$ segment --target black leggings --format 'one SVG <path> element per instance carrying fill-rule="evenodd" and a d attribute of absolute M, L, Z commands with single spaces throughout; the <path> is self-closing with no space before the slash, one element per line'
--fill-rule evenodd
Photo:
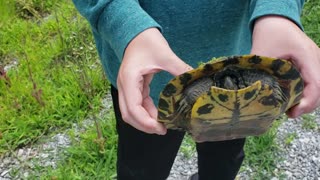
<path fill-rule="evenodd" d="M 166 135 L 164 136 L 148 134 L 142 132 L 129 125 L 122 120 L 118 102 L 118 91 L 112 85 L 111 91 L 117 124 L 116 126 L 119 137 L 118 142 L 117 176 L 119 180 L 165 180 L 168 176 L 173 163 L 184 136 L 184 132 L 168 130 Z M 243 147 L 246 139 L 238 139 L 227 141 L 213 142 L 197 143 L 198 161 L 199 174 L 200 180 L 230 180 L 234 179 L 238 172 L 244 157 Z"/>

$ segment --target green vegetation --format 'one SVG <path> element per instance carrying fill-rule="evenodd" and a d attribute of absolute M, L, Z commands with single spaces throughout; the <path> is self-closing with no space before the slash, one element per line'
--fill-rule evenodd
<path fill-rule="evenodd" d="M 192 157 L 196 151 L 196 148 L 195 143 L 190 135 L 186 134 L 180 148 L 180 152 L 182 153 L 184 157 L 188 158 L 188 159 Z"/>
<path fill-rule="evenodd" d="M 83 120 L 87 115 L 96 113 L 100 110 L 101 98 L 107 92 L 109 85 L 104 76 L 94 45 L 92 36 L 87 23 L 83 20 L 70 2 L 65 1 L 58 3 L 59 1 L 21 1 L 1 2 L 2 7 L 9 7 L 1 9 L 4 19 L 0 25 L 0 90 L 0 154 L 7 152 L 26 145 L 31 145 L 43 136 L 68 128 L 74 123 Z M 93 141 L 89 144 L 83 145 L 91 138 L 97 138 L 97 133 L 93 134 L 94 130 L 89 129 L 87 133 L 83 134 L 80 148 L 85 149 L 91 153 L 93 148 L 100 148 L 98 141 Z M 115 143 L 111 140 L 116 137 L 113 131 L 109 131 L 102 136 L 112 136 L 106 145 L 113 144 L 109 147 L 103 147 L 103 152 L 95 152 L 101 155 L 115 149 Z M 101 126 L 110 127 L 110 122 L 101 121 Z M 7 73 L 4 68 L 7 65 L 14 65 Z M 70 149 L 69 155 L 80 156 Z M 106 157 L 106 162 L 111 160 Z M 107 129 L 114 129 L 113 126 Z M 91 160 L 95 154 L 92 154 Z"/>
<path fill-rule="evenodd" d="M 285 142 L 286 145 L 290 145 L 292 142 L 292 141 L 296 139 L 297 135 L 297 133 L 289 133 L 291 134 L 287 134 L 287 135 L 284 142 Z"/>
<path fill-rule="evenodd" d="M 276 166 L 276 161 L 277 163 L 280 159 L 281 158 L 276 156 L 275 152 L 279 150 L 279 147 L 275 142 L 276 137 L 277 133 L 277 129 L 283 120 L 282 118 L 274 123 L 271 129 L 264 134 L 258 137 L 251 137 L 247 138 L 245 146 L 245 149 L 246 157 L 244 161 L 244 167 L 248 166 L 251 168 L 252 172 L 251 176 L 253 177 L 257 177 L 259 179 L 266 179 L 271 178 L 274 174 L 273 172 Z"/>
<path fill-rule="evenodd" d="M 81 132 L 75 132 L 74 130 L 70 130 L 69 132 L 72 139 L 72 146 L 67 149 L 66 153 L 62 155 L 64 160 L 60 162 L 60 163 L 56 169 L 39 167 L 39 169 L 36 169 L 30 179 L 38 179 L 40 176 L 44 179 L 73 179 L 71 180 L 80 179 L 113 179 L 116 175 L 116 163 L 115 165 L 116 157 L 116 153 L 117 135 L 115 129 L 115 121 L 113 111 L 108 111 L 106 116 L 98 117 L 94 117 L 100 125 L 101 135 L 97 135 L 97 130 L 96 126 L 91 126 L 86 128 Z"/>
<path fill-rule="evenodd" d="M 319 38 L 320 30 L 320 1 L 316 0 L 308 0 L 305 4 L 304 9 L 302 15 L 302 21 L 304 28 L 305 31 L 311 39 L 315 41 L 319 46 L 320 44 L 320 36 Z"/>
<path fill-rule="evenodd" d="M 315 120 L 316 120 L 316 117 L 314 115 L 310 114 L 305 114 L 301 116 L 303 117 L 302 118 L 303 124 L 302 122 L 302 127 L 306 129 L 314 129 L 312 130 L 318 129 L 318 125 Z"/>
<path fill-rule="evenodd" d="M 61 1 L 56 0 L 50 1 L 32 0 L 0 1 L 0 14 L 1 18 L 0 25 L 0 155 L 7 152 L 11 152 L 20 147 L 31 146 L 43 136 L 53 134 L 70 128 L 73 123 L 80 123 L 84 118 L 89 116 L 93 117 L 92 126 L 88 126 L 80 133 L 73 129 L 68 130 L 72 143 L 55 169 L 48 167 L 38 166 L 34 168 L 34 174 L 29 178 L 54 179 L 112 179 L 116 177 L 115 168 L 117 141 L 114 116 L 112 111 L 101 117 L 96 115 L 101 109 L 101 99 L 108 91 L 109 85 L 104 76 L 95 48 L 94 42 L 88 24 L 78 13 L 71 2 L 65 0 Z M 252 167 L 257 179 L 263 179 L 274 173 L 275 162 L 279 160 L 275 153 L 279 148 L 275 142 L 276 128 L 284 120 L 279 120 L 272 129 L 261 137 L 253 138 L 248 138 L 246 146 L 246 155 L 245 166 Z M 318 35 L 320 31 L 320 0 L 309 0 L 303 13 L 303 23 L 307 34 L 320 45 L 320 39 Z M 189 158 L 195 150 L 193 141 L 187 137 L 181 148 L 182 152 Z M 304 127 L 314 129 L 314 121 L 306 116 L 304 120 Z M 287 137 L 288 145 L 294 139 L 295 135 Z M 13 65 L 9 72 L 3 68 L 7 65 Z"/>

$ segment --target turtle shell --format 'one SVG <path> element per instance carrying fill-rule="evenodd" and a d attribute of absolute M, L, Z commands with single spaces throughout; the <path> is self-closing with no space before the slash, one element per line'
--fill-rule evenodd
<path fill-rule="evenodd" d="M 304 83 L 299 72 L 290 61 L 274 58 L 251 55 L 223 57 L 201 65 L 197 68 L 175 77 L 171 79 L 160 94 L 158 108 L 158 121 L 163 123 L 168 129 L 179 129 L 189 132 L 196 142 L 209 141 L 217 141 L 241 138 L 249 136 L 254 136 L 262 134 L 271 126 L 273 121 L 299 102 L 302 96 L 303 87 Z"/>

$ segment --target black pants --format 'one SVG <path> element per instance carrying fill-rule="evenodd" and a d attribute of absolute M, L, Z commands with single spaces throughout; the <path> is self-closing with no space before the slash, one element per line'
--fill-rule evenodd
<path fill-rule="evenodd" d="M 118 102 L 118 91 L 112 86 L 111 91 L 113 101 L 115 114 L 117 121 L 117 129 L 119 137 L 118 144 L 117 176 L 119 180 L 165 180 L 168 176 L 173 163 L 184 136 L 184 132 L 169 130 L 165 136 L 147 134 L 140 131 L 127 124 L 122 120 Z M 243 147 L 244 145 L 245 139 L 239 139 L 237 140 L 215 142 L 211 142 L 197 143 L 198 161 L 199 174 L 200 180 L 230 180 L 234 179 L 240 167 L 244 157 Z"/>

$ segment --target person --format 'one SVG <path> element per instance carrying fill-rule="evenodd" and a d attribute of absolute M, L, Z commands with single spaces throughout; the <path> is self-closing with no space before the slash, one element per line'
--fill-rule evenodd
<path fill-rule="evenodd" d="M 286 59 L 292 61 L 298 68 L 305 82 L 302 101 L 286 113 L 291 117 L 297 117 L 304 113 L 312 112 L 320 103 L 320 78 L 318 74 L 320 67 L 320 51 L 318 47 L 303 31 L 300 19 L 301 12 L 304 2 L 303 0 L 211 0 L 186 1 L 172 0 L 73 0 L 77 9 L 88 21 L 91 25 L 97 48 L 103 67 L 112 86 L 111 90 L 119 137 L 118 141 L 117 178 L 121 180 L 163 180 L 167 178 L 184 135 L 181 131 L 167 130 L 162 124 L 157 122 L 157 106 L 159 93 L 170 79 L 197 66 L 199 62 L 209 60 L 214 57 L 234 55 L 253 54 Z M 246 139 L 237 139 L 226 141 L 197 143 L 198 161 L 198 172 L 191 179 L 209 180 L 216 179 L 235 179 L 244 157 L 243 147 Z"/>

